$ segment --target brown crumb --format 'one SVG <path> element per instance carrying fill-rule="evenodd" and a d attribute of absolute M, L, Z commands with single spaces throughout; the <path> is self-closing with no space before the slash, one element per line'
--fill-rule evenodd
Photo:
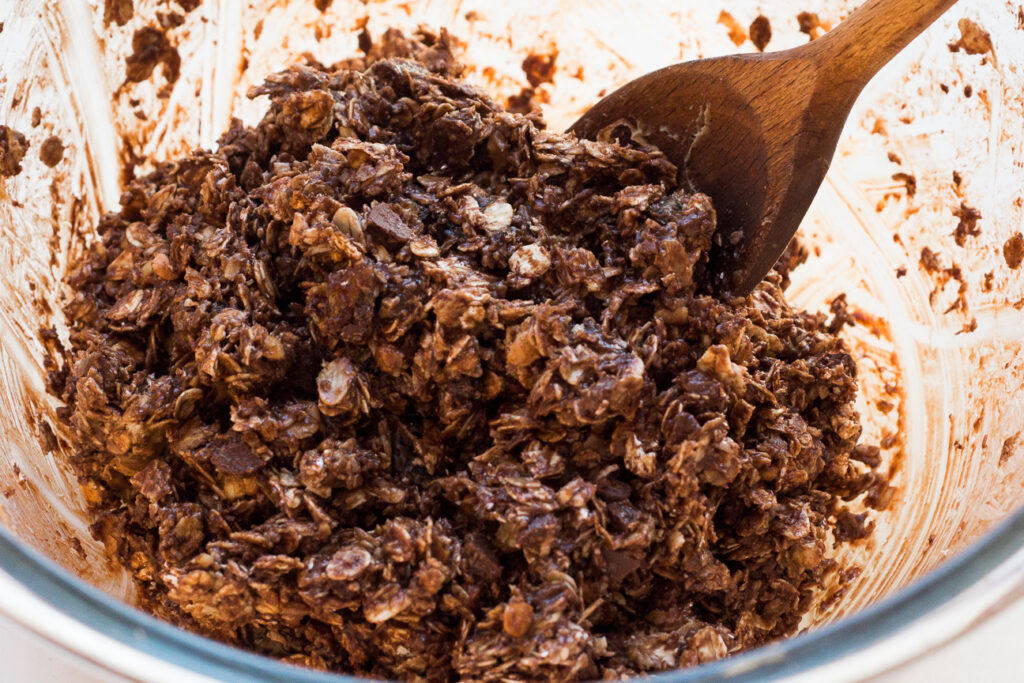
<path fill-rule="evenodd" d="M 962 334 L 967 334 L 976 331 L 978 327 L 978 323 L 976 318 L 972 317 L 968 322 L 964 324 L 960 331 L 956 333 L 957 335 Z"/>
<path fill-rule="evenodd" d="M 33 128 L 37 127 L 41 124 L 42 120 L 42 113 L 41 108 L 37 106 L 33 108 L 31 116 L 31 125 Z"/>
<path fill-rule="evenodd" d="M 321 13 L 326 12 L 328 8 L 333 4 L 333 0 L 314 0 L 314 5 Z"/>
<path fill-rule="evenodd" d="M 965 97 L 969 98 L 973 96 L 973 87 L 969 84 L 964 86 L 963 92 Z"/>
<path fill-rule="evenodd" d="M 759 15 L 751 24 L 749 30 L 750 39 L 758 50 L 763 52 L 773 36 L 769 19 L 763 15 Z"/>
<path fill-rule="evenodd" d="M 921 249 L 919 262 L 924 269 L 929 272 L 937 272 L 943 270 L 939 257 L 939 254 L 935 252 L 930 248 L 926 246 Z"/>
<path fill-rule="evenodd" d="M 133 0 L 106 0 L 104 5 L 103 16 L 103 21 L 106 26 L 113 22 L 120 26 L 124 26 L 133 16 L 134 11 L 133 4 Z"/>
<path fill-rule="evenodd" d="M 959 220 L 953 234 L 956 244 L 961 247 L 965 246 L 967 238 L 979 236 L 981 232 L 977 222 L 983 217 L 980 211 L 967 205 L 966 203 L 961 202 L 959 208 L 954 210 L 954 214 Z"/>
<path fill-rule="evenodd" d="M 991 292 L 993 288 L 994 272 L 990 271 L 990 272 L 985 273 L 982 285 L 982 291 L 987 292 Z"/>
<path fill-rule="evenodd" d="M 887 155 L 889 161 L 896 164 L 901 165 L 902 161 L 901 157 L 895 153 L 890 151 Z"/>
<path fill-rule="evenodd" d="M 718 16 L 717 23 L 722 25 L 727 29 L 729 38 L 737 47 L 743 44 L 747 38 L 747 34 L 745 30 L 733 16 L 733 15 L 723 9 Z"/>
<path fill-rule="evenodd" d="M 0 176 L 10 177 L 19 174 L 22 169 L 20 164 L 30 146 L 24 135 L 4 125 L 0 125 Z"/>
<path fill-rule="evenodd" d="M 901 278 L 906 276 L 908 272 L 907 268 L 905 266 L 901 266 L 896 269 L 896 277 Z"/>
<path fill-rule="evenodd" d="M 550 102 L 550 95 L 545 89 L 536 89 L 529 87 L 525 87 L 517 94 L 508 97 L 506 105 L 509 112 L 523 114 L 528 114 L 535 110 L 540 104 L 546 104 Z"/>
<path fill-rule="evenodd" d="M 1024 259 L 1024 237 L 1019 231 L 1013 235 L 1004 243 L 1002 251 L 1005 260 L 1008 266 L 1012 269 L 1018 269 Z"/>
<path fill-rule="evenodd" d="M 814 40 L 820 37 L 828 31 L 828 27 L 823 24 L 816 13 L 804 11 L 797 15 L 797 19 L 799 26 L 801 32 L 809 36 L 810 40 Z"/>
<path fill-rule="evenodd" d="M 898 182 L 902 182 L 904 184 L 908 197 L 915 197 L 917 189 L 917 181 L 915 175 L 899 172 L 892 175 L 892 179 Z"/>
<path fill-rule="evenodd" d="M 142 82 L 151 76 L 157 65 L 162 64 L 164 77 L 168 84 L 173 84 L 179 78 L 181 62 L 180 56 L 176 48 L 171 45 L 164 32 L 154 27 L 147 26 L 139 29 L 133 34 L 132 43 L 132 53 L 126 57 L 126 80 L 132 82 Z"/>
<path fill-rule="evenodd" d="M 833 299 L 830 304 L 830 311 L 833 316 L 832 320 L 827 323 L 827 329 L 832 334 L 838 334 L 844 326 L 854 326 L 857 324 L 856 315 L 851 312 L 847 301 L 847 297 L 846 293 L 842 293 Z"/>
<path fill-rule="evenodd" d="M 57 136 L 50 136 L 40 145 L 39 158 L 44 164 L 51 168 L 57 165 L 64 157 L 64 146 L 62 140 Z"/>
<path fill-rule="evenodd" d="M 529 83 L 534 89 L 545 83 L 553 83 L 555 73 L 558 54 L 557 50 L 547 54 L 539 54 L 531 53 L 524 59 L 521 65 Z"/>
<path fill-rule="evenodd" d="M 950 52 L 957 52 L 962 50 L 968 54 L 973 55 L 983 54 L 993 51 L 993 46 L 990 34 L 969 18 L 962 18 L 957 22 L 961 35 L 957 41 L 948 45 Z"/>
<path fill-rule="evenodd" d="M 1001 466 L 1005 464 L 1014 454 L 1020 434 L 1018 433 L 1005 439 L 1001 447 L 998 464 Z"/>
<path fill-rule="evenodd" d="M 162 29 L 169 30 L 181 26 L 185 20 L 184 14 L 172 11 L 170 12 L 157 12 L 157 22 Z"/>

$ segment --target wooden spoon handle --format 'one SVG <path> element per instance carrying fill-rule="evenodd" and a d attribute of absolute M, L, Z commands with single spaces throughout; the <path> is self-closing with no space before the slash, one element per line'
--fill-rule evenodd
<path fill-rule="evenodd" d="M 837 95 L 849 95 L 851 101 L 874 75 L 908 44 L 950 8 L 958 0 L 867 0 L 837 27 L 812 44 L 823 65 L 823 77 L 838 89 Z"/>

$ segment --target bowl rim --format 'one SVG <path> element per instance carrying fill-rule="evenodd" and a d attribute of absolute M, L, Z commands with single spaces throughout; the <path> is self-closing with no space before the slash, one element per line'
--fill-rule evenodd
<path fill-rule="evenodd" d="M 908 661 L 965 631 L 987 610 L 1000 603 L 1008 592 L 1007 581 L 982 581 L 1008 569 L 1012 585 L 1019 586 L 1024 575 L 1024 507 L 956 555 L 902 589 L 849 616 L 806 633 L 698 667 L 659 674 L 647 679 L 659 683 L 695 683 L 709 681 L 762 681 L 802 678 L 816 671 L 818 680 L 826 667 L 842 660 L 846 666 L 841 678 L 859 678 Z M 304 669 L 199 636 L 159 620 L 100 591 L 14 537 L 9 530 L 0 525 L 0 570 L 37 598 L 67 616 L 83 628 L 93 629 L 115 642 L 190 673 L 217 680 L 353 683 L 364 679 Z M 948 604 L 974 587 L 986 591 L 988 600 L 976 600 L 976 609 L 960 610 L 954 618 L 947 618 L 939 635 L 902 644 L 895 658 L 852 657 L 875 647 Z M 38 634 L 62 647 L 76 652 L 69 633 L 56 631 Z M 108 668 L 117 668 L 116 662 L 105 661 L 98 654 L 77 651 L 78 655 Z M 17 614 L 11 614 L 0 593 L 0 613 L 24 624 Z M 140 671 L 124 672 L 136 678 Z"/>

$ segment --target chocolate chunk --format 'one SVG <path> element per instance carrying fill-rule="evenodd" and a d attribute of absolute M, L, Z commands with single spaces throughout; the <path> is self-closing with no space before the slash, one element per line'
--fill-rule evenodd
<path fill-rule="evenodd" d="M 252 450 L 249 446 L 240 441 L 229 441 L 217 444 L 211 447 L 210 461 L 219 472 L 230 475 L 246 475 L 255 473 L 262 467 L 263 462 Z"/>
<path fill-rule="evenodd" d="M 388 204 L 376 204 L 367 211 L 367 218 L 371 225 L 375 225 L 389 236 L 401 242 L 409 242 L 415 238 L 416 234 Z"/>

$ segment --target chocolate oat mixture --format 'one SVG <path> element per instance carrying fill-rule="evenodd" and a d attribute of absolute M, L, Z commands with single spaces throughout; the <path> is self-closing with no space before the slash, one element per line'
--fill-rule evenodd
<path fill-rule="evenodd" d="M 795 310 L 786 304 L 778 271 L 746 298 L 719 298 L 698 289 L 698 275 L 716 230 L 710 199 L 678 185 L 676 168 L 654 149 L 548 131 L 536 115 L 512 114 L 460 79 L 449 36 L 424 32 L 411 40 L 392 30 L 360 58 L 328 68 L 298 66 L 272 76 L 249 96 L 270 98 L 269 112 L 255 128 L 234 123 L 215 152 L 196 150 L 129 184 L 118 211 L 102 218 L 98 240 L 68 274 L 71 349 L 50 377 L 76 441 L 75 465 L 94 513 L 94 531 L 137 580 L 146 608 L 176 624 L 252 650 L 318 668 L 405 680 L 584 680 L 687 667 L 792 633 L 838 570 L 833 549 L 870 533 L 862 503 L 881 508 L 888 495 L 876 447 L 860 445 L 854 363 L 824 316 Z"/>

